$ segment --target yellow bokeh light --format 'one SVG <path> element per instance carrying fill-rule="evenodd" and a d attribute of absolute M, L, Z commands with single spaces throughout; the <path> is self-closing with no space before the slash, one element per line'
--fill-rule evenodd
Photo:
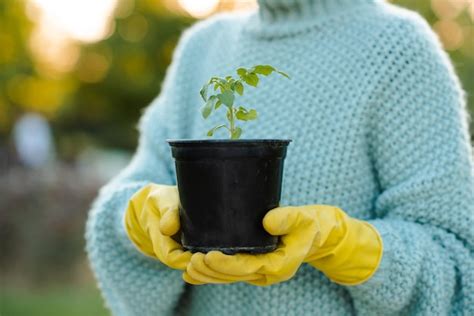
<path fill-rule="evenodd" d="M 145 17 L 141 15 L 136 13 L 131 16 L 118 28 L 118 32 L 122 38 L 123 38 L 127 41 L 132 42 L 138 42 L 144 39 L 147 33 L 148 29 L 148 22 Z"/>
<path fill-rule="evenodd" d="M 466 7 L 471 0 L 432 0 L 431 2 L 434 13 L 441 19 L 454 19 L 459 16 L 459 15 Z"/>
<path fill-rule="evenodd" d="M 39 16 L 34 17 L 40 24 L 44 23 L 49 25 L 50 31 L 55 32 L 59 31 L 63 33 L 67 36 L 74 39 L 86 42 L 93 42 L 101 40 L 108 34 L 113 12 L 117 4 L 117 0 L 102 0 L 98 1 L 94 0 L 30 0 L 40 11 Z"/>
<path fill-rule="evenodd" d="M 219 4 L 219 0 L 198 0 L 200 1 L 192 0 L 178 0 L 179 5 L 184 9 L 192 16 L 198 18 L 202 18 L 207 16 L 213 13 L 217 8 Z"/>
<path fill-rule="evenodd" d="M 29 42 L 29 46 L 33 54 L 35 61 L 35 66 L 40 73 L 49 77 L 54 77 L 71 71 L 75 65 L 79 56 L 79 47 L 72 41 L 55 32 L 49 32 L 48 26 L 40 23 L 31 35 Z"/>
<path fill-rule="evenodd" d="M 474 22 L 474 0 L 471 0 L 469 4 L 468 5 L 468 10 L 472 21 L 473 20 Z"/>
<path fill-rule="evenodd" d="M 464 33 L 461 27 L 456 21 L 452 20 L 440 20 L 433 25 L 434 30 L 436 31 L 440 38 L 446 50 L 455 50 L 461 47 L 463 43 L 464 37 Z"/>
<path fill-rule="evenodd" d="M 83 54 L 83 55 L 79 64 L 77 68 L 77 77 L 82 81 L 88 83 L 95 83 L 101 81 L 106 76 L 110 66 L 110 61 L 107 57 L 100 53 L 96 52 L 87 52 Z"/>

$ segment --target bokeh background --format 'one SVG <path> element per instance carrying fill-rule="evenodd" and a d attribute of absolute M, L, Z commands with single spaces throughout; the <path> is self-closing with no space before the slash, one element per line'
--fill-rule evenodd
<path fill-rule="evenodd" d="M 142 110 L 157 94 L 177 40 L 181 32 L 197 20 L 222 11 L 255 9 L 256 3 L 250 0 L 0 0 L 0 315 L 107 315 L 85 257 L 83 233 L 88 209 L 99 188 L 128 162 L 137 142 L 136 124 Z M 426 18 L 440 37 L 453 62 L 467 92 L 470 112 L 474 114 L 474 0 L 395 0 L 396 4 L 416 10 Z"/>

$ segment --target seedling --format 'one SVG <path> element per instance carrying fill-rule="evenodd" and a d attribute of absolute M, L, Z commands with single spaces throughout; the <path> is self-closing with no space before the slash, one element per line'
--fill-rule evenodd
<path fill-rule="evenodd" d="M 276 69 L 269 65 L 258 65 L 250 68 L 237 68 L 237 77 L 227 76 L 225 78 L 217 77 L 213 77 L 200 89 L 200 94 L 205 103 L 201 110 L 203 118 L 207 119 L 214 111 L 219 109 L 223 104 L 227 109 L 226 116 L 228 123 L 215 126 L 207 132 L 207 137 L 212 137 L 217 130 L 224 128 L 229 132 L 229 139 L 239 139 L 242 133 L 242 128 L 236 125 L 236 121 L 251 121 L 257 119 L 257 111 L 254 109 L 248 109 L 243 106 L 235 106 L 236 94 L 243 97 L 245 85 L 256 88 L 260 81 L 259 76 L 268 76 L 275 72 L 289 79 L 290 77 L 285 73 Z M 215 94 L 208 96 L 208 91 L 211 86 Z"/>

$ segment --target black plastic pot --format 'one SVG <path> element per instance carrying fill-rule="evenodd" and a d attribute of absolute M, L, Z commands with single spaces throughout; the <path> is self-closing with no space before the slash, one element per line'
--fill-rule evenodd
<path fill-rule="evenodd" d="M 278 239 L 265 231 L 262 224 L 262 219 L 268 211 L 278 206 L 280 199 L 284 160 L 290 140 L 170 140 L 169 142 L 176 165 L 177 181 L 180 199 L 181 241 L 184 248 L 194 252 L 207 252 L 213 250 L 218 250 L 228 254 L 233 254 L 238 252 L 263 253 L 272 251 L 276 248 Z"/>

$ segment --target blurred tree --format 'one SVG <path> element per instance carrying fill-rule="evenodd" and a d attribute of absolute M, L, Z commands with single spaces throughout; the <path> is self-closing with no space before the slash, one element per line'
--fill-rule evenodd
<path fill-rule="evenodd" d="M 32 9 L 28 1 L 4 0 L 0 2 L 0 74 L 0 136 L 5 139 L 11 132 L 13 123 L 23 111 L 35 111 L 43 114 L 51 121 L 62 158 L 73 159 L 83 146 L 89 143 L 132 150 L 136 144 L 137 134 L 135 127 L 142 109 L 156 96 L 160 89 L 160 84 L 170 61 L 175 44 L 182 30 L 191 25 L 194 19 L 171 12 L 158 1 L 141 0 L 141 1 L 122 0 L 118 3 L 128 3 L 128 8 L 123 9 L 119 5 L 115 13 L 115 32 L 105 40 L 91 44 L 76 42 L 71 47 L 78 46 L 80 50 L 73 66 L 65 72 L 50 71 L 33 53 L 34 24 L 29 18 Z M 40 50 L 47 50 L 48 43 L 40 43 Z M 78 53 L 73 50 L 65 50 L 68 54 Z"/>
<path fill-rule="evenodd" d="M 0 93 L 0 135 L 6 135 L 11 129 L 14 121 L 17 115 L 17 109 L 12 97 L 7 98 L 7 90 L 13 88 L 10 81 L 19 74 L 31 75 L 34 71 L 32 59 L 27 48 L 28 36 L 32 28 L 32 24 L 27 18 L 24 11 L 24 6 L 22 2 L 9 0 L 5 1 L 0 1 Z"/>
<path fill-rule="evenodd" d="M 81 83 L 73 97 L 61 108 L 55 126 L 66 133 L 83 133 L 84 131 L 98 139 L 105 145 L 133 149 L 136 143 L 137 136 L 135 127 L 142 109 L 156 96 L 160 89 L 160 85 L 172 55 L 173 50 L 180 33 L 192 23 L 192 19 L 170 14 L 166 10 L 151 6 L 148 2 L 138 1 L 133 12 L 128 17 L 116 19 L 116 32 L 109 38 L 97 44 L 84 46 L 76 67 L 71 75 Z"/>

